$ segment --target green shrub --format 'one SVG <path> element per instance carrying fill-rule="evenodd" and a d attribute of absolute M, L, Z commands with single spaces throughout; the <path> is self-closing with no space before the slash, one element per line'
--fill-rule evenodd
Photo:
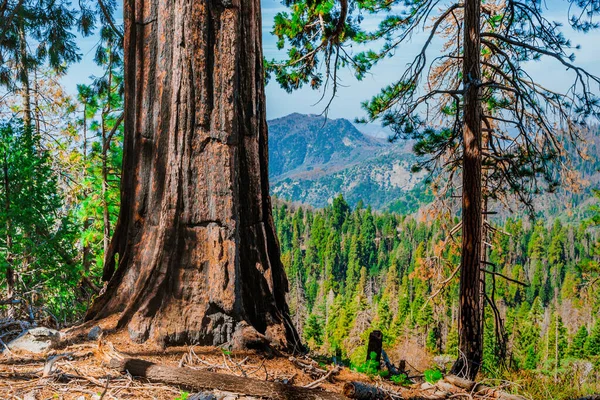
<path fill-rule="evenodd" d="M 412 383 L 406 374 L 400 374 L 398 375 L 392 375 L 390 378 L 391 381 L 399 385 L 404 386 L 408 386 Z"/>
<path fill-rule="evenodd" d="M 430 369 L 424 371 L 424 377 L 425 381 L 429 383 L 434 384 L 443 378 L 442 372 L 437 369 Z"/>
<path fill-rule="evenodd" d="M 189 396 L 189 393 L 184 391 L 182 392 L 181 392 L 179 396 L 174 399 L 175 400 L 187 400 Z"/>

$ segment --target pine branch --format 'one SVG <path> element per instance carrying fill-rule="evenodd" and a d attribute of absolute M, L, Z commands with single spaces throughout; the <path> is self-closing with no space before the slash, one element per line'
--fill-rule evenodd
<path fill-rule="evenodd" d="M 529 287 L 529 284 L 513 279 L 502 274 L 497 272 L 488 270 L 484 268 L 479 269 L 483 272 L 496 276 L 500 277 L 511 282 L 518 284 L 525 287 Z M 488 261 L 483 261 L 481 262 L 487 265 L 495 265 L 495 264 L 487 262 Z"/>
<path fill-rule="evenodd" d="M 103 0 L 97 0 L 100 8 L 107 22 L 113 31 L 119 38 L 122 41 L 124 37 L 123 34 L 120 29 L 117 28 L 113 20 L 113 18 L 111 14 L 103 2 Z"/>

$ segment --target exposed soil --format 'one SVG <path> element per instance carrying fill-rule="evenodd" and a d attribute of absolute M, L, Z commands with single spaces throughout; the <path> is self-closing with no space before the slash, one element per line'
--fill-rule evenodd
<path fill-rule="evenodd" d="M 0 356 L 0 399 L 107 399 L 174 399 L 182 395 L 182 388 L 155 383 L 121 374 L 110 368 L 98 354 L 98 342 L 86 340 L 91 325 L 86 325 L 67 331 L 67 339 L 64 344 L 44 355 L 36 355 L 11 352 Z M 248 377 L 262 380 L 277 381 L 302 386 L 313 383 L 317 378 L 296 365 L 285 355 L 274 356 L 250 351 L 227 352 L 215 347 L 182 346 L 163 349 L 153 345 L 132 343 L 126 332 L 110 333 L 111 324 L 117 321 L 108 319 L 102 322 L 101 326 L 105 332 L 102 339 L 103 343 L 111 343 L 117 351 L 128 357 L 137 358 L 175 367 L 180 366 Z M 324 390 L 341 393 L 344 383 L 350 381 L 374 382 L 368 376 L 343 368 L 331 381 L 325 381 L 318 386 Z M 317 368 L 332 369 L 333 365 L 317 364 Z M 230 398 L 231 394 L 217 393 L 217 398 Z M 57 357 L 49 370 L 48 366 L 53 357 Z"/>
<path fill-rule="evenodd" d="M 320 361 L 299 355 L 291 356 L 286 354 L 245 351 L 230 352 L 218 347 L 185 346 L 161 348 L 151 342 L 140 344 L 132 343 L 128 334 L 125 330 L 113 331 L 119 316 L 102 320 L 99 325 L 92 322 L 67 330 L 59 346 L 43 355 L 36 355 L 6 351 L 0 358 L 0 399 L 38 400 L 43 399 L 162 399 L 187 399 L 182 395 L 186 388 L 153 382 L 111 369 L 106 361 L 109 354 L 127 358 L 140 359 L 165 366 L 188 368 L 241 376 L 254 379 L 315 388 L 341 394 L 347 382 L 362 382 L 383 389 L 388 399 L 436 399 L 464 397 L 474 399 L 512 399 L 517 397 L 503 397 L 501 388 L 463 389 L 453 381 L 439 383 L 435 385 L 419 382 L 411 387 L 403 387 L 377 376 L 370 376 L 353 371 L 348 368 L 336 366 L 325 360 Z M 216 400 L 251 400 L 248 395 L 213 391 Z M 102 328 L 103 335 L 97 340 L 88 340 L 88 334 L 95 325 Z"/>

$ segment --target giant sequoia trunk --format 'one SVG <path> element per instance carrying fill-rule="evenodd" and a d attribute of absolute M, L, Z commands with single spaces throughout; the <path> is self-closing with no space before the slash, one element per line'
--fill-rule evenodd
<path fill-rule="evenodd" d="M 267 164 L 267 140 L 261 42 L 260 0 L 178 0 L 174 2 L 155 0 L 125 0 L 125 135 L 120 217 L 106 257 L 104 280 L 110 280 L 104 294 L 97 298 L 87 315 L 87 319 L 98 319 L 120 312 L 119 327 L 127 327 L 134 341 L 154 340 L 165 345 L 192 343 L 215 345 L 230 342 L 249 345 L 265 340 L 281 347 L 292 347 L 298 344 L 298 336 L 290 320 L 285 299 L 287 281 L 281 262 L 271 214 Z"/>
<path fill-rule="evenodd" d="M 480 0 L 466 0 L 464 8 L 464 38 L 463 71 L 464 103 L 463 145 L 462 228 L 462 244 L 460 276 L 459 353 L 459 357 L 452 369 L 453 374 L 473 380 L 478 372 L 482 360 L 483 340 L 481 282 L 481 266 L 482 216 L 482 184 L 481 180 L 482 162 L 481 158 L 482 128 L 481 106 L 479 97 L 481 77 L 480 54 Z"/>

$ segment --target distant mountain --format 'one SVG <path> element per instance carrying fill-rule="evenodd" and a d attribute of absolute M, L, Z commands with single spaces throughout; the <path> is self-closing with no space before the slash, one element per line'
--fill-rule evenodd
<path fill-rule="evenodd" d="M 321 116 L 296 114 L 269 121 L 269 168 L 272 193 L 283 199 L 305 203 L 317 207 L 322 207 L 329 203 L 337 194 L 342 193 L 349 203 L 354 204 L 361 200 L 377 209 L 388 209 L 392 207 L 396 211 L 411 211 L 418 208 L 420 200 L 424 198 L 423 174 L 413 174 L 410 169 L 415 160 L 407 144 L 392 144 L 385 140 L 363 134 L 347 119 L 327 119 Z"/>
<path fill-rule="evenodd" d="M 269 168 L 272 193 L 281 199 L 322 207 L 331 202 L 340 192 L 352 206 L 361 201 L 376 209 L 395 211 L 403 213 L 416 211 L 420 205 L 433 199 L 424 181 L 424 175 L 412 173 L 411 168 L 416 159 L 411 150 L 411 143 L 388 143 L 386 129 L 376 125 L 356 125 L 345 119 L 327 119 L 321 116 L 296 114 L 269 121 Z M 587 155 L 584 159 L 577 157 L 574 149 L 567 149 L 574 156 L 572 166 L 583 185 L 582 190 L 573 191 L 571 187 L 564 187 L 552 194 L 545 193 L 536 197 L 535 206 L 539 216 L 586 211 L 592 190 L 600 187 L 600 130 L 598 126 L 592 126 L 583 135 L 587 142 L 584 148 Z M 512 214 L 496 204 L 501 217 Z M 513 211 L 522 208 L 514 203 Z"/>

